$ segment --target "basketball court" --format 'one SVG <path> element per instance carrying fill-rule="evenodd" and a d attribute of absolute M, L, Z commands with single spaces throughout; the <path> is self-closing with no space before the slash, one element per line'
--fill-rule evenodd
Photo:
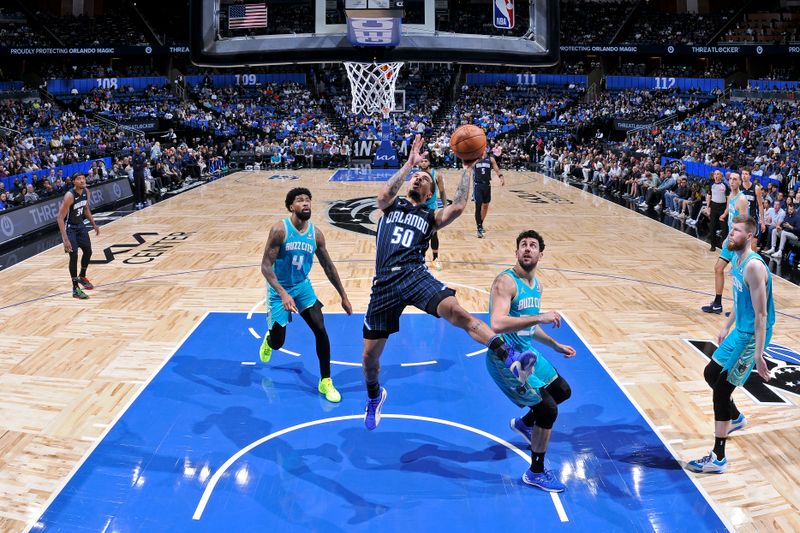
<path fill-rule="evenodd" d="M 529 451 L 507 422 L 520 413 L 487 378 L 483 348 L 441 320 L 408 311 L 382 358 L 388 396 L 381 425 L 372 433 L 363 429 L 364 386 L 360 366 L 362 316 L 367 307 L 374 257 L 375 206 L 368 206 L 385 176 L 332 182 L 333 170 L 284 173 L 242 172 L 226 177 L 105 225 L 93 241 L 96 257 L 111 249 L 111 261 L 89 267 L 96 288 L 87 302 L 71 299 L 65 258 L 60 245 L 0 273 L 0 323 L 3 333 L 0 483 L 2 530 L 87 531 L 265 529 L 295 530 L 438 529 L 444 527 L 522 530 L 533 520 L 544 530 L 797 530 L 800 505 L 796 446 L 800 422 L 791 375 L 798 370 L 798 286 L 776 280 L 777 324 L 769 364 L 778 366 L 782 389 L 770 388 L 783 402 L 766 402 L 741 389 L 735 399 L 751 424 L 728 442 L 729 472 L 718 477 L 686 473 L 682 463 L 707 452 L 712 424 L 711 395 L 701 375 L 706 358 L 692 342 L 711 342 L 723 319 L 698 311 L 710 296 L 712 256 L 704 243 L 646 217 L 539 174 L 507 172 L 506 188 L 495 187 L 484 240 L 476 239 L 469 211 L 441 234 L 442 271 L 434 274 L 453 288 L 468 311 L 485 317 L 489 287 L 496 274 L 512 264 L 515 235 L 530 226 L 543 234 L 547 245 L 539 276 L 544 286 L 543 309 L 560 309 L 568 321 L 552 335 L 579 351 L 572 361 L 548 354 L 573 387 L 573 397 L 561 406 L 547 460 L 568 488 L 555 496 L 521 484 Z M 282 199 L 295 186 L 306 186 L 314 193 L 312 221 L 320 226 L 356 313 L 343 315 L 336 294 L 317 265 L 311 272 L 332 340 L 333 378 L 344 400 L 331 405 L 316 392 L 317 364 L 311 332 L 301 320 L 290 324 L 286 345 L 264 366 L 256 355 L 265 329 L 264 284 L 259 265 L 269 225 L 286 214 Z M 460 171 L 444 170 L 450 190 Z"/>
<path fill-rule="evenodd" d="M 393 170 L 338 169 L 235 173 L 101 226 L 89 274 L 96 287 L 85 302 L 71 298 L 66 256 L 60 244 L 0 272 L 0 531 L 429 531 L 434 530 L 505 531 L 796 531 L 800 530 L 800 456 L 794 444 L 800 439 L 800 354 L 800 288 L 776 277 L 775 300 L 778 317 L 767 359 L 777 378 L 770 387 L 754 382 L 734 394 L 750 424 L 727 443 L 728 473 L 705 477 L 685 471 L 685 461 L 707 454 L 712 435 L 712 397 L 701 373 L 724 318 L 698 310 L 712 298 L 714 254 L 699 240 L 601 198 L 536 173 L 505 171 L 506 187 L 495 186 L 484 239 L 476 238 L 471 207 L 441 234 L 439 280 L 453 288 L 467 310 L 485 319 L 491 281 L 515 261 L 515 238 L 523 229 L 537 229 L 547 243 L 539 274 L 544 290 L 542 309 L 562 311 L 566 321 L 550 334 L 578 351 L 570 361 L 543 350 L 573 387 L 573 397 L 561 405 L 546 462 L 568 488 L 561 494 L 548 494 L 521 483 L 530 461 L 528 446 L 509 428 L 508 421 L 521 413 L 493 384 L 484 367 L 485 348 L 442 321 L 408 309 L 382 357 L 382 382 L 389 391 L 380 427 L 369 433 L 363 424 L 365 393 L 361 366 L 362 326 L 374 271 L 377 191 Z M 206 66 L 347 62 L 354 112 L 382 113 L 384 125 L 373 166 L 394 166 L 402 159 L 389 136 L 389 117 L 397 101 L 395 83 L 403 61 L 424 61 L 531 66 L 553 65 L 558 59 L 558 3 L 528 2 L 487 4 L 485 17 L 470 24 L 468 4 L 427 0 L 304 0 L 296 5 L 308 12 L 306 33 L 243 35 L 228 24 L 238 9 L 228 0 L 192 2 L 192 60 Z M 343 315 L 336 292 L 318 266 L 310 272 L 331 337 L 333 378 L 344 400 L 330 404 L 317 391 L 317 361 L 311 332 L 300 319 L 289 325 L 286 345 L 265 366 L 257 355 L 266 326 L 261 258 L 270 225 L 287 215 L 283 197 L 298 185 L 313 191 L 312 221 L 322 229 L 355 314 Z M 446 178 L 449 197 L 461 171 L 436 169 Z"/>

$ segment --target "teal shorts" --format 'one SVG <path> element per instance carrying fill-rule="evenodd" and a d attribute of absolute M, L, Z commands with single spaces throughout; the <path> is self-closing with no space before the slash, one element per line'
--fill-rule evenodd
<path fill-rule="evenodd" d="M 309 279 L 307 279 L 296 285 L 285 288 L 289 294 L 294 300 L 299 313 L 313 306 L 318 300 Z M 267 296 L 269 312 L 268 323 L 268 329 L 271 329 L 274 323 L 278 323 L 281 326 L 286 326 L 290 320 L 290 313 L 285 310 L 281 299 L 277 292 L 270 286 L 268 286 Z"/>
<path fill-rule="evenodd" d="M 748 333 L 735 329 L 728 334 L 723 342 L 715 351 L 712 357 L 728 374 L 727 381 L 734 386 L 741 386 L 747 380 L 755 365 L 755 347 L 756 341 L 754 333 Z M 765 337 L 765 347 L 769 345 L 772 335 L 772 329 L 767 329 Z"/>
<path fill-rule="evenodd" d="M 487 371 L 503 393 L 514 403 L 520 407 L 532 407 L 541 402 L 542 398 L 539 390 L 549 385 L 557 378 L 558 374 L 552 364 L 537 351 L 537 360 L 533 374 L 528 378 L 527 383 L 523 386 L 505 365 L 505 361 L 501 359 L 491 350 L 487 350 L 486 359 Z"/>
<path fill-rule="evenodd" d="M 727 244 L 728 242 L 727 236 L 722 244 L 721 249 L 720 255 L 719 257 L 729 263 L 730 263 L 736 252 L 728 250 Z"/>

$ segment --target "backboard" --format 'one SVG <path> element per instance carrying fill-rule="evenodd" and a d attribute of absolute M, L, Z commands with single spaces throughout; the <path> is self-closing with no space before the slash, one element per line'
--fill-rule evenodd
<path fill-rule="evenodd" d="M 251 66 L 255 65 L 355 61 L 453 62 L 471 64 L 490 64 L 516 66 L 547 66 L 558 61 L 558 0 L 191 0 L 192 61 L 201 66 Z"/>

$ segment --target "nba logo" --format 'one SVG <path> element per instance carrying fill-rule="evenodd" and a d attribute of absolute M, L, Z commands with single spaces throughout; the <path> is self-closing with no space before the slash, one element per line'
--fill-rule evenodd
<path fill-rule="evenodd" d="M 493 24 L 495 28 L 504 29 L 513 29 L 515 21 L 514 20 L 514 0 L 494 0 L 494 9 Z"/>

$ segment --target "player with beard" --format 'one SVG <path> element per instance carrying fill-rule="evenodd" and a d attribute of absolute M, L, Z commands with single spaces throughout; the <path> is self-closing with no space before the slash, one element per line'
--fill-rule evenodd
<path fill-rule="evenodd" d="M 687 468 L 695 472 L 710 473 L 723 473 L 727 467 L 725 446 L 728 435 L 746 425 L 746 419 L 737 409 L 732 399 L 733 391 L 744 384 L 755 366 L 759 376 L 767 383 L 771 377 L 763 354 L 771 339 L 775 320 L 771 273 L 761 256 L 750 248 L 756 232 L 756 219 L 743 213 L 733 219 L 726 246 L 733 254 L 731 261 L 731 272 L 734 307 L 717 337 L 718 347 L 704 371 L 704 378 L 712 388 L 715 425 L 714 449 L 707 456 L 687 463 Z M 735 322 L 735 330 L 728 332 Z"/>
<path fill-rule="evenodd" d="M 327 400 L 335 403 L 341 401 L 341 395 L 333 385 L 330 368 L 330 343 L 321 310 L 323 304 L 318 300 L 308 277 L 315 255 L 331 283 L 340 295 L 342 307 L 348 315 L 352 314 L 352 308 L 341 282 L 336 268 L 330 258 L 323 233 L 310 222 L 312 194 L 307 188 L 294 188 L 287 193 L 285 204 L 291 215 L 272 226 L 262 259 L 261 272 L 269 285 L 267 298 L 269 311 L 268 330 L 260 349 L 261 362 L 267 363 L 271 359 L 272 350 L 281 348 L 285 342 L 287 325 L 291 320 L 291 313 L 299 313 L 314 333 L 320 372 L 318 390 Z"/>
<path fill-rule="evenodd" d="M 521 366 L 509 368 L 504 357 L 491 350 L 487 350 L 486 363 L 489 373 L 502 392 L 517 406 L 529 408 L 527 413 L 510 421 L 510 428 L 530 442 L 532 452 L 531 467 L 522 476 L 523 482 L 549 492 L 562 492 L 565 488 L 552 472 L 544 468 L 544 458 L 554 423 L 558 414 L 558 405 L 571 396 L 571 387 L 547 359 L 540 354 L 533 345 L 534 340 L 569 358 L 576 356 L 575 348 L 559 343 L 538 326 L 545 324 L 560 326 L 561 316 L 557 311 L 541 312 L 540 306 L 542 291 L 536 270 L 545 248 L 544 240 L 535 230 L 528 230 L 518 234 L 515 266 L 504 271 L 496 278 L 491 289 L 489 310 L 491 328 L 502 335 L 506 344 L 521 355 Z"/>
<path fill-rule="evenodd" d="M 475 162 L 466 162 L 452 203 L 432 211 L 426 204 L 433 194 L 433 182 L 429 173 L 422 171 L 415 172 L 411 177 L 406 198 L 398 197 L 399 190 L 412 169 L 427 157 L 427 152 L 420 153 L 424 142 L 418 134 L 413 141 L 408 160 L 383 186 L 377 197 L 377 204 L 384 214 L 379 220 L 376 241 L 376 264 L 369 304 L 363 326 L 364 345 L 363 366 L 368 396 L 366 404 L 365 425 L 368 430 L 374 430 L 380 422 L 381 409 L 387 397 L 387 390 L 379 384 L 380 358 L 389 336 L 399 330 L 400 317 L 406 305 L 412 305 L 437 318 L 442 317 L 452 324 L 464 330 L 476 341 L 487 346 L 513 365 L 517 353 L 508 353 L 503 340 L 484 323 L 463 309 L 455 297 L 455 291 L 434 278 L 425 264 L 425 254 L 433 233 L 444 228 L 462 214 L 466 206 Z"/>

